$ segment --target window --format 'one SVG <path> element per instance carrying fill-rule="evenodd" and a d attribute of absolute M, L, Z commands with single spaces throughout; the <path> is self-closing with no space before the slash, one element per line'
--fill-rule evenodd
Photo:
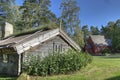
<path fill-rule="evenodd" d="M 89 44 L 87 44 L 87 48 L 90 49 L 91 49 L 91 45 Z"/>
<path fill-rule="evenodd" d="M 3 54 L 3 63 L 8 63 L 8 55 L 7 54 Z"/>
<path fill-rule="evenodd" d="M 54 42 L 53 43 L 53 53 L 54 51 L 57 52 L 62 52 L 63 51 L 62 47 L 63 49 L 62 44 L 58 44 Z"/>
<path fill-rule="evenodd" d="M 58 48 L 58 52 L 61 52 L 61 48 L 59 44 Z"/>
<path fill-rule="evenodd" d="M 62 43 L 61 45 L 61 53 L 62 51 Z"/>
<path fill-rule="evenodd" d="M 53 51 L 55 51 L 55 43 L 53 41 Z"/>
<path fill-rule="evenodd" d="M 58 49 L 58 48 L 56 44 L 55 49 L 56 53 Z"/>

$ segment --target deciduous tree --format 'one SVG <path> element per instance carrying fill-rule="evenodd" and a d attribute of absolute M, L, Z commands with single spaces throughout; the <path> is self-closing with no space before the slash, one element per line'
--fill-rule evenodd
<path fill-rule="evenodd" d="M 77 5 L 77 2 L 74 0 L 62 0 L 61 7 L 62 13 L 61 18 L 63 21 L 64 22 L 63 29 L 70 35 L 74 34 L 76 27 L 80 25 L 79 14 L 80 9 Z"/>

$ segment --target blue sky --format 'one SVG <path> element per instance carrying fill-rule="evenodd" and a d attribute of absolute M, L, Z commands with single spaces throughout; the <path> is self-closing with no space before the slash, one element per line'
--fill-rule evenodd
<path fill-rule="evenodd" d="M 120 19 L 120 0 L 76 0 L 78 3 L 79 8 L 80 6 L 80 16 L 81 26 L 85 25 L 92 26 L 92 25 L 94 26 L 98 26 L 100 29 L 101 25 L 103 25 L 105 25 L 103 26 L 108 25 L 106 24 L 110 21 L 117 21 L 115 20 Z M 51 5 L 50 10 L 54 13 L 55 13 L 58 18 L 61 14 L 61 12 L 59 8 L 60 8 L 60 4 L 61 0 L 51 0 Z M 17 2 L 16 0 L 17 4 L 20 4 L 18 5 L 22 4 L 21 0 L 17 0 Z"/>

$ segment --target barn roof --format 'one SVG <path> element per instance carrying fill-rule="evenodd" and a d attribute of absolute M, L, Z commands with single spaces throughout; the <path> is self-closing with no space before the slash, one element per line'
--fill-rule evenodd
<path fill-rule="evenodd" d="M 65 34 L 67 33 L 65 33 L 60 29 L 54 29 L 52 30 L 42 30 L 32 33 L 19 36 L 16 37 L 14 36 L 8 38 L 0 41 L 0 48 L 11 47 L 13 47 L 19 54 L 24 52 L 25 51 L 30 49 L 30 48 L 42 43 L 43 42 L 44 42 L 58 35 L 62 37 L 65 41 L 71 45 L 74 49 L 81 50 L 79 46 L 70 38 Z"/>
<path fill-rule="evenodd" d="M 90 36 L 94 44 L 101 45 L 111 45 L 111 43 L 110 39 L 104 39 L 106 38 L 102 35 L 92 35 Z"/>

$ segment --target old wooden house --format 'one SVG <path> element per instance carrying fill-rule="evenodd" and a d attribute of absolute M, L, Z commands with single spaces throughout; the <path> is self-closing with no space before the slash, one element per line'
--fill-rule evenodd
<path fill-rule="evenodd" d="M 71 48 L 75 49 L 76 50 L 81 50 L 79 46 L 70 38 L 60 29 L 43 29 L 32 33 L 16 36 L 7 37 L 10 35 L 4 36 L 9 38 L 6 38 L 0 41 L 0 74 L 5 75 L 10 75 L 14 76 L 15 75 L 19 75 L 21 72 L 22 64 L 21 64 L 24 60 L 25 62 L 26 57 L 30 55 L 30 54 L 42 56 L 43 57 L 48 55 L 50 51 L 56 51 L 63 52 Z M 12 29 L 5 30 L 8 28 L 3 28 L 5 29 L 4 34 L 5 35 L 9 33 L 10 32 L 14 32 L 12 31 L 8 31 L 10 30 L 14 30 Z M 9 25 L 9 23 L 5 23 L 5 25 L 8 25 L 8 26 L 3 26 L 5 27 L 9 27 Z"/>
<path fill-rule="evenodd" d="M 85 50 L 90 53 L 97 55 L 101 54 L 104 49 L 106 49 L 110 48 L 111 44 L 111 40 L 109 39 L 104 39 L 106 38 L 102 35 L 90 35 L 87 40 L 87 43 L 85 47 Z"/>

